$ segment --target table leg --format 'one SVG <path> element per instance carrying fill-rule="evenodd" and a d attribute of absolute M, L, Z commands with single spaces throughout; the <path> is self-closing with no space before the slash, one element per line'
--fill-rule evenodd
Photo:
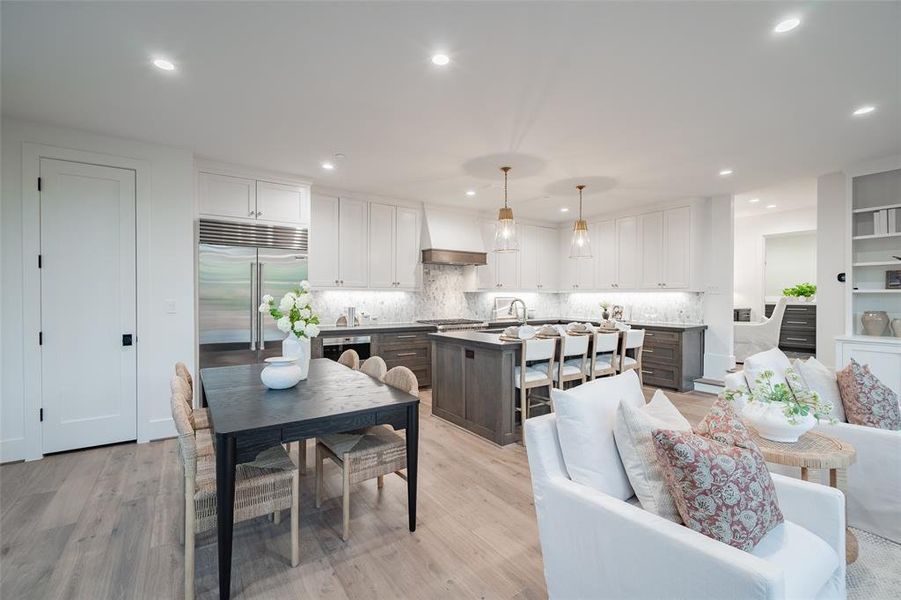
<path fill-rule="evenodd" d="M 220 600 L 228 600 L 230 596 L 234 502 L 235 484 L 236 450 L 236 439 L 232 436 L 216 435 L 217 514 L 217 537 L 219 581 L 219 590 Z"/>
<path fill-rule="evenodd" d="M 419 435 L 418 430 L 419 408 L 417 404 L 407 407 L 406 442 L 407 484 L 408 506 L 409 530 L 413 533 L 416 529 L 416 512 L 417 490 L 418 460 L 418 441 Z"/>
<path fill-rule="evenodd" d="M 829 469 L 829 485 L 843 492 L 846 496 L 846 520 L 847 518 L 847 469 Z M 859 553 L 859 547 L 857 539 L 849 527 L 846 531 L 846 564 L 852 564 L 857 560 Z"/>

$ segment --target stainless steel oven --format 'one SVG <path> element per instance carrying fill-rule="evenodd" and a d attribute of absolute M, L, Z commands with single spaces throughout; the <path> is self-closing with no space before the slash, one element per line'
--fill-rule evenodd
<path fill-rule="evenodd" d="M 344 351 L 351 349 L 356 351 L 362 361 L 371 356 L 371 340 L 370 336 L 344 336 L 340 337 L 323 337 L 323 357 L 329 359 L 336 361 Z"/>

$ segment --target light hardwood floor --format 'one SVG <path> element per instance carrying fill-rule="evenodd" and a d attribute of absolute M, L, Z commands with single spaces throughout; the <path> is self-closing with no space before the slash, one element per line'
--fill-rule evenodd
<path fill-rule="evenodd" d="M 501 448 L 429 415 L 429 392 L 424 393 L 421 419 L 418 520 L 417 532 L 407 532 L 404 482 L 392 475 L 379 492 L 373 479 L 352 489 L 351 539 L 341 542 L 341 483 L 338 469 L 326 468 L 326 498 L 321 509 L 314 509 L 313 448 L 308 451 L 308 474 L 301 483 L 301 565 L 290 568 L 289 519 L 275 525 L 264 518 L 235 525 L 232 597 L 345 599 L 402 598 L 545 598 L 546 594 L 526 454 L 519 444 Z M 177 598 L 182 596 L 183 552 L 178 533 L 183 502 L 175 439 L 143 444 L 125 444 L 51 456 L 36 462 L 0 466 L 0 596 L 5 600 L 24 598 Z M 197 598 L 218 598 L 215 533 L 198 537 L 196 577 Z M 700 419 L 713 400 L 712 395 L 667 393 L 692 423 Z"/>

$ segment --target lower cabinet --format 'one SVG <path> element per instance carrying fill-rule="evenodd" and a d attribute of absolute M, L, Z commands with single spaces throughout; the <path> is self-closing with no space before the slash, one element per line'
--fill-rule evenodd
<path fill-rule="evenodd" d="M 397 366 L 404 366 L 410 369 L 416 376 L 420 388 L 431 387 L 431 348 L 427 332 L 417 331 L 415 332 L 406 332 L 375 334 L 371 336 L 371 344 L 370 351 L 372 356 L 380 356 L 386 363 L 388 370 Z"/>
<path fill-rule="evenodd" d="M 632 327 L 646 330 L 642 354 L 642 380 L 645 385 L 684 391 L 688 391 L 694 389 L 694 380 L 703 376 L 704 348 L 704 334 L 705 326 L 687 329 L 664 329 L 641 325 L 635 325 Z"/>
<path fill-rule="evenodd" d="M 810 305 L 787 305 L 785 311 L 780 332 L 779 348 L 784 351 L 816 353 L 816 305 Z M 765 304 L 765 315 L 769 318 L 774 310 L 775 304 Z"/>

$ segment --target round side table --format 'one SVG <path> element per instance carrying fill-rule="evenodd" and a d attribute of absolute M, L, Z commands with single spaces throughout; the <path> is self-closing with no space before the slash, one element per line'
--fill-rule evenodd
<path fill-rule="evenodd" d="M 767 461 L 786 466 L 801 467 L 801 479 L 809 481 L 809 469 L 825 469 L 829 471 L 829 485 L 846 493 L 847 467 L 856 461 L 856 451 L 852 445 L 847 442 L 835 439 L 817 432 L 807 432 L 795 443 L 776 442 L 762 438 L 755 430 L 749 427 L 752 436 Z M 846 561 L 849 565 L 858 558 L 858 541 L 849 528 L 846 532 Z"/>

